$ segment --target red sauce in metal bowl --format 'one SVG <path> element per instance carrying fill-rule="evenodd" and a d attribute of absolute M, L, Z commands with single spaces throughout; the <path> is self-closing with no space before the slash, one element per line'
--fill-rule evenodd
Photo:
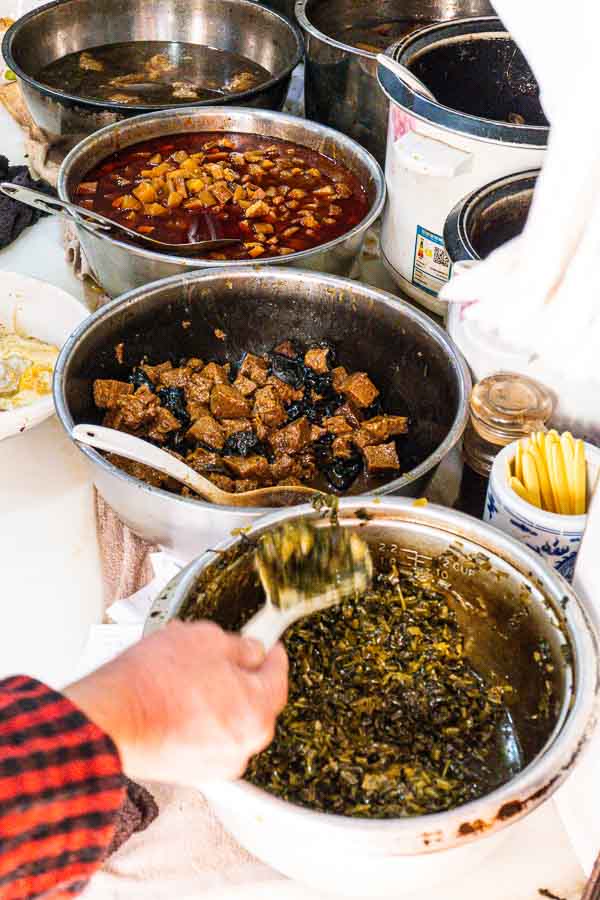
<path fill-rule="evenodd" d="M 121 150 L 101 162 L 89 172 L 75 190 L 77 203 L 160 241 L 183 244 L 193 241 L 226 237 L 240 237 L 244 242 L 207 255 L 208 259 L 250 259 L 282 256 L 316 247 L 347 233 L 364 219 L 369 209 L 369 201 L 365 189 L 353 173 L 324 155 L 300 145 L 257 135 L 203 132 L 159 137 Z"/>

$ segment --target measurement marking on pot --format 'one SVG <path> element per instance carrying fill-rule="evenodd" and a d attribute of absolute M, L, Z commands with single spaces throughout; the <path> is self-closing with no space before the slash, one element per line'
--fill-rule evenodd
<path fill-rule="evenodd" d="M 467 564 L 458 560 L 449 561 L 446 557 L 443 561 L 409 548 L 404 548 L 397 544 L 388 544 L 381 542 L 378 545 L 378 551 L 387 560 L 394 560 L 400 571 L 416 574 L 424 572 L 435 572 L 441 579 L 448 580 L 451 571 L 470 577 L 475 574 L 475 569 Z"/>

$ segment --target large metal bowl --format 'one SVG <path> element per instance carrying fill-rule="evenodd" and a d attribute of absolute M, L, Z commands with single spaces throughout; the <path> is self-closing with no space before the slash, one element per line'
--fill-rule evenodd
<path fill-rule="evenodd" d="M 387 567 L 392 558 L 401 569 L 434 571 L 442 583 L 466 636 L 465 647 L 470 661 L 481 674 L 507 677 L 517 693 L 511 712 L 527 764 L 512 780 L 480 799 L 444 813 L 403 819 L 371 820 L 326 814 L 295 806 L 245 782 L 206 785 L 202 788 L 222 823 L 245 848 L 280 871 L 321 891 L 362 897 L 411 895 L 444 897 L 443 884 L 463 876 L 496 850 L 510 827 L 549 798 L 571 771 L 592 733 L 598 684 L 598 646 L 589 611 L 563 579 L 525 546 L 476 519 L 439 507 L 416 507 L 409 501 L 392 498 L 360 498 L 340 502 L 339 519 L 343 526 L 357 527 L 372 547 L 378 567 Z M 192 563 L 157 599 L 147 621 L 146 633 L 154 631 L 189 603 L 198 617 L 213 618 L 230 628 L 243 610 L 252 611 L 262 600 L 252 566 L 253 552 L 238 536 Z M 317 516 L 309 506 L 278 512 L 259 522 L 245 537 L 251 541 L 271 526 L 302 514 Z M 553 681 L 557 702 L 547 721 L 533 718 L 546 676 Z M 554 669 L 549 675 L 538 668 L 533 655 L 541 640 L 546 640 Z M 355 514 L 359 507 L 373 518 L 366 522 Z"/>
<path fill-rule="evenodd" d="M 380 0 L 376 4 L 365 0 L 297 0 L 295 9 L 297 20 L 305 35 L 306 52 L 305 71 L 305 95 L 306 113 L 309 118 L 338 129 L 356 140 L 372 153 L 383 166 L 385 159 L 389 101 L 378 85 L 376 53 L 354 47 L 343 36 L 352 28 L 364 23 L 375 24 L 394 20 L 405 24 L 406 33 L 432 23 L 458 18 L 494 14 L 489 0 Z"/>
<path fill-rule="evenodd" d="M 72 200 L 75 186 L 95 164 L 117 150 L 150 138 L 185 132 L 213 131 L 258 134 L 290 141 L 320 152 L 345 166 L 357 176 L 367 193 L 370 207 L 363 221 L 341 236 L 315 248 L 254 263 L 258 265 L 294 265 L 347 276 L 362 246 L 366 233 L 382 211 L 385 199 L 385 182 L 382 170 L 372 156 L 351 139 L 333 130 L 297 117 L 276 112 L 228 107 L 193 109 L 188 107 L 153 113 L 116 123 L 86 138 L 65 158 L 58 176 L 58 192 L 62 200 Z M 90 230 L 77 224 L 77 231 L 86 257 L 98 281 L 109 295 L 113 297 L 149 282 L 194 269 L 223 268 L 223 262 L 158 253 Z M 230 272 L 249 264 L 247 260 L 225 262 Z"/>
<path fill-rule="evenodd" d="M 38 74 L 45 65 L 67 54 L 108 43 L 139 40 L 180 41 L 200 44 L 241 54 L 265 68 L 273 75 L 268 81 L 253 89 L 222 100 L 220 106 L 228 103 L 270 109 L 280 109 L 285 101 L 292 71 L 302 58 L 303 49 L 301 33 L 286 17 L 250 0 L 99 0 L 59 0 L 36 9 L 19 19 L 5 35 L 2 51 L 7 64 L 17 75 L 26 102 L 35 123 L 48 134 L 53 142 L 62 141 L 65 146 L 72 146 L 84 137 L 111 123 L 158 108 L 150 104 L 130 105 L 100 101 L 85 100 L 69 93 L 49 88 L 38 80 Z M 202 101 L 192 106 L 210 106 L 212 101 Z"/>
<path fill-rule="evenodd" d="M 353 281 L 295 269 L 247 267 L 230 271 L 196 272 L 158 282 L 132 292 L 100 309 L 76 330 L 63 349 L 55 367 L 54 396 L 58 416 L 69 434 L 74 423 L 98 422 L 91 394 L 94 377 L 119 377 L 120 370 L 113 347 L 123 340 L 139 358 L 145 353 L 154 361 L 164 360 L 168 352 L 208 359 L 238 358 L 246 348 L 258 353 L 268 350 L 285 337 L 305 341 L 332 340 L 339 348 L 340 361 L 351 369 L 368 371 L 381 389 L 384 406 L 388 411 L 410 415 L 411 425 L 403 447 L 404 474 L 381 487 L 377 493 L 419 494 L 439 463 L 460 438 L 466 424 L 470 377 L 464 362 L 445 333 L 427 317 L 392 296 Z M 175 557 L 187 561 L 230 534 L 233 528 L 245 527 L 269 509 L 217 506 L 157 489 L 123 473 L 93 449 L 81 448 L 91 465 L 96 486 L 121 519 L 144 538 L 167 548 Z M 214 329 L 225 332 L 225 342 L 215 336 Z"/>

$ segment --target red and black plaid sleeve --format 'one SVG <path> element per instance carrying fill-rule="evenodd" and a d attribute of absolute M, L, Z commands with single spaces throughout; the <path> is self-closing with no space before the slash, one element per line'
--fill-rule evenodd
<path fill-rule="evenodd" d="M 111 843 L 125 794 L 119 756 L 112 741 L 66 698 L 32 678 L 17 676 L 0 682 L 0 900 L 27 900 L 31 898 L 72 896 L 83 889 L 88 879 L 101 864 Z"/>

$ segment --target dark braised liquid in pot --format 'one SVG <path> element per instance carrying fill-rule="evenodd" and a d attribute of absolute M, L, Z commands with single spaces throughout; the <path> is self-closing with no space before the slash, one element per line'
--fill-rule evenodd
<path fill-rule="evenodd" d="M 132 41 L 120 43 L 107 44 L 68 54 L 46 65 L 37 75 L 38 80 L 49 87 L 90 100 L 115 102 L 133 105 L 176 105 L 223 98 L 252 89 L 272 78 L 269 71 L 246 57 L 230 52 L 192 43 L 149 41 Z"/>
<path fill-rule="evenodd" d="M 203 132 L 171 135 L 136 144 L 110 156 L 88 173 L 75 190 L 77 203 L 161 241 L 182 244 L 197 240 L 227 237 L 241 238 L 242 243 L 208 255 L 209 259 L 243 259 L 287 255 L 326 243 L 346 233 L 363 220 L 369 209 L 367 194 L 357 177 L 346 168 L 317 152 L 297 144 L 251 134 Z"/>

